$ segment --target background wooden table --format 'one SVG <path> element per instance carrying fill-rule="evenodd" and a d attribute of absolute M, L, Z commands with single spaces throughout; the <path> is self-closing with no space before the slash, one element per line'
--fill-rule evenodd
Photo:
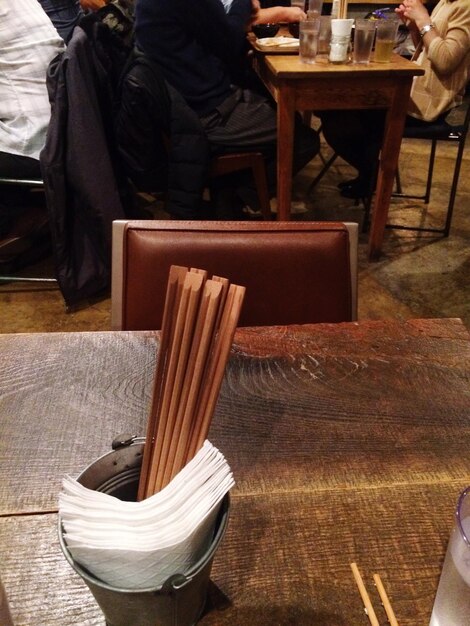
<path fill-rule="evenodd" d="M 419 320 L 239 330 L 209 438 L 224 452 L 236 476 L 228 532 L 214 562 L 209 611 L 200 623 L 207 625 L 230 624 L 354 626 L 368 623 L 348 565 L 356 559 L 372 591 L 371 573 L 379 572 L 390 595 L 401 626 L 427 626 L 457 497 L 470 480 L 470 345 L 467 332 L 458 320 Z M 0 573 L 9 597 L 16 625 L 101 624 L 105 623 L 90 594 L 61 555 L 56 536 L 56 502 L 62 476 L 68 472 L 75 474 L 108 449 L 113 437 L 123 431 L 144 433 L 157 344 L 156 334 L 123 332 L 1 336 L 2 372 L 0 380 Z"/>
<path fill-rule="evenodd" d="M 329 63 L 326 55 L 317 57 L 315 64 L 303 64 L 297 55 L 269 55 L 257 52 L 254 57 L 254 67 L 277 104 L 278 148 L 277 190 L 278 208 L 278 219 L 290 219 L 294 125 L 294 111 L 310 111 L 334 109 L 386 109 L 387 113 L 369 236 L 369 259 L 377 259 L 380 255 L 400 149 L 412 80 L 414 76 L 425 73 L 423 69 L 415 63 L 394 54 L 390 63 L 371 63 L 366 65 L 344 64 L 337 65 Z"/>

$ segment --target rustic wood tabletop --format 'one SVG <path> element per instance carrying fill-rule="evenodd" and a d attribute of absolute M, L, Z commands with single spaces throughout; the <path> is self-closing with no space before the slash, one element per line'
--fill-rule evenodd
<path fill-rule="evenodd" d="M 388 321 L 240 329 L 237 333 L 209 438 L 227 457 L 235 476 L 228 531 L 214 561 L 208 607 L 201 624 L 350 626 L 367 625 L 362 603 L 351 573 L 350 562 L 357 561 L 376 606 L 381 607 L 372 585 L 372 573 L 379 572 L 401 626 L 427 626 L 458 495 L 470 481 L 470 341 L 460 320 Z M 16 626 L 104 624 L 104 618 L 86 587 L 65 561 L 57 541 L 57 499 L 63 474 L 76 474 L 110 448 L 112 439 L 121 432 L 144 434 L 158 345 L 158 332 L 105 332 L 8 335 L 0 336 L 0 572 Z"/>

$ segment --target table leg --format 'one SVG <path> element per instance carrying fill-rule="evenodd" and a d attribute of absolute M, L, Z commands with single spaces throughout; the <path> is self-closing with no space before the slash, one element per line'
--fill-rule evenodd
<path fill-rule="evenodd" d="M 277 153 L 277 218 L 279 221 L 286 220 L 290 220 L 291 195 L 292 191 L 292 173 L 294 138 L 294 120 L 295 110 L 293 89 L 280 87 L 277 105 L 277 136 L 278 140 Z"/>
<path fill-rule="evenodd" d="M 369 260 L 377 260 L 380 256 L 384 233 L 388 216 L 390 201 L 393 189 L 395 173 L 397 167 L 410 92 L 412 79 L 402 79 L 396 84 L 391 105 L 387 113 L 386 122 L 380 159 L 376 190 L 372 213 L 372 218 L 369 236 Z"/>

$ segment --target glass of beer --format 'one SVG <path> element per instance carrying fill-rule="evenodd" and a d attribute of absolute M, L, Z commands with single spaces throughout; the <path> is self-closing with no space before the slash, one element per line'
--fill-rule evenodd
<path fill-rule="evenodd" d="M 395 18 L 389 18 L 387 19 L 381 19 L 376 22 L 376 37 L 374 61 L 383 63 L 390 62 L 395 44 L 399 24 L 399 20 Z"/>
<path fill-rule="evenodd" d="M 455 513 L 455 522 L 449 541 L 431 617 L 430 626 L 469 626 L 470 620 L 470 487 L 466 488 L 460 496 Z"/>
<path fill-rule="evenodd" d="M 375 34 L 375 29 L 376 21 L 365 19 L 355 19 L 353 54 L 353 62 L 357 64 L 365 64 L 369 63 Z"/>

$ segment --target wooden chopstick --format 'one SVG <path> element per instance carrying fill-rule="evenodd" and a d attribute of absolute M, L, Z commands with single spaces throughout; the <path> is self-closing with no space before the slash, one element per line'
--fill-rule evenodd
<path fill-rule="evenodd" d="M 222 293 L 222 284 L 209 279 L 205 284 L 201 308 L 201 314 L 198 320 L 198 326 L 195 331 L 195 335 L 190 358 L 188 362 L 187 373 L 184 385 L 185 392 L 180 403 L 180 410 L 177 421 L 179 425 L 178 437 L 175 436 L 172 443 L 173 449 L 170 455 L 173 459 L 169 476 L 170 481 L 182 468 L 186 462 L 186 456 L 190 440 L 193 417 L 198 398 L 201 393 L 201 388 L 206 382 L 204 378 L 208 356 L 212 341 L 213 331 Z"/>
<path fill-rule="evenodd" d="M 225 306 L 215 344 L 211 364 L 207 376 L 208 381 L 204 388 L 204 392 L 195 420 L 195 429 L 192 437 L 190 453 L 192 458 L 202 446 L 207 436 L 222 382 L 226 364 L 229 354 L 240 313 L 245 293 L 245 288 L 237 285 L 230 285 Z"/>
<path fill-rule="evenodd" d="M 380 626 L 380 625 L 373 607 L 371 601 L 356 563 L 354 562 L 350 564 L 350 565 L 364 605 L 366 613 L 372 626 Z M 398 622 L 395 615 L 379 575 L 374 573 L 373 578 L 375 583 L 390 625 L 391 626 L 398 626 Z"/>
<path fill-rule="evenodd" d="M 379 622 L 377 618 L 368 594 L 359 571 L 356 563 L 354 562 L 350 564 L 353 574 L 355 580 L 357 585 L 364 604 L 365 610 L 370 622 L 372 626 L 380 626 Z"/>
<path fill-rule="evenodd" d="M 172 464 L 169 454 L 171 443 L 175 433 L 178 409 L 183 388 L 184 377 L 190 352 L 201 292 L 204 281 L 204 274 L 191 271 L 186 275 L 180 307 L 178 312 L 172 356 L 169 366 L 170 376 L 174 374 L 173 378 L 167 386 L 163 402 L 167 399 L 167 412 L 161 416 L 165 425 L 163 432 L 163 438 L 154 488 L 154 492 L 159 491 L 169 481 L 168 474 L 168 464 Z"/>
<path fill-rule="evenodd" d="M 184 267 L 178 266 L 171 266 L 167 286 L 162 322 L 161 337 L 151 405 L 146 435 L 146 444 L 144 447 L 141 472 L 140 476 L 137 499 L 142 500 L 146 495 L 149 471 L 153 447 L 156 435 L 158 414 L 161 403 L 163 386 L 167 364 L 169 341 L 171 334 L 171 328 L 174 318 L 174 311 L 180 287 L 188 270 Z"/>
<path fill-rule="evenodd" d="M 158 419 L 157 429 L 150 464 L 150 473 L 148 478 L 147 497 L 157 491 L 157 478 L 161 479 L 161 460 L 162 454 L 166 456 L 163 446 L 167 429 L 172 427 L 168 423 L 169 411 L 173 390 L 178 362 L 179 352 L 184 329 L 185 318 L 190 292 L 191 285 L 186 279 L 189 274 L 189 271 L 184 278 L 183 285 L 178 293 L 170 335 L 169 342 L 168 364 L 165 373 L 165 378 L 162 389 L 162 395 Z"/>
<path fill-rule="evenodd" d="M 398 626 L 398 622 L 395 615 L 388 597 L 380 577 L 378 574 L 374 574 L 373 577 L 375 583 L 390 625 L 391 626 Z"/>

